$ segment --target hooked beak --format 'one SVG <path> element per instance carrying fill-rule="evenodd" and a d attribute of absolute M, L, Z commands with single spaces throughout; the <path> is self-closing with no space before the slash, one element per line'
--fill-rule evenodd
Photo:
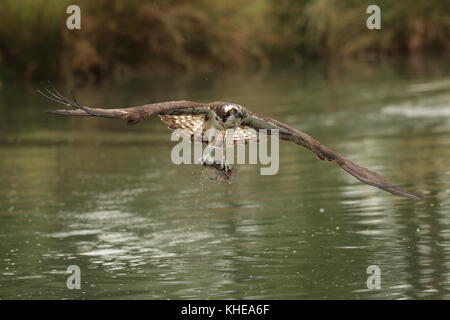
<path fill-rule="evenodd" d="M 239 110 L 236 114 L 236 118 L 237 116 L 238 118 L 243 119 L 245 117 L 244 113 L 243 113 L 240 111 Z"/>

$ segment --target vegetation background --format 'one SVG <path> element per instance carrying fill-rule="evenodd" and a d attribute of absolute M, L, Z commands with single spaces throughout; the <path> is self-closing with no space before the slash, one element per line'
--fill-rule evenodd
<path fill-rule="evenodd" d="M 24 80 L 51 79 L 80 82 L 127 78 L 139 75 L 220 71 L 224 70 L 263 69 L 275 64 L 301 64 L 311 60 L 377 60 L 392 56 L 414 58 L 418 56 L 447 55 L 450 50 L 450 6 L 448 1 L 436 0 L 397 1 L 333 0 L 161 0 L 78 0 L 2 0 L 0 4 L 0 78 Z M 382 29 L 369 31 L 366 27 L 366 8 L 371 4 L 381 5 Z M 71 4 L 80 5 L 82 29 L 69 31 L 66 27 L 66 7 Z"/>

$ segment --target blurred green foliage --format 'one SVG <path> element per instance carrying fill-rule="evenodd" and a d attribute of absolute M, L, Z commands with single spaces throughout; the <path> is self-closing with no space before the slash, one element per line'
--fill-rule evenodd
<path fill-rule="evenodd" d="M 194 72 L 207 72 L 214 70 L 253 68 L 264 68 L 275 61 L 288 63 L 305 61 L 310 58 L 323 58 L 378 59 L 392 55 L 414 55 L 426 53 L 447 54 L 450 48 L 450 6 L 447 1 L 438 0 L 398 1 L 333 0 L 147 0 L 81 0 L 77 1 L 55 0 L 1 0 L 0 8 L 0 77 L 10 76 L 25 79 L 57 78 L 68 80 L 77 79 L 82 81 L 129 77 L 138 74 L 166 73 L 170 71 Z M 366 7 L 377 2 L 381 8 L 382 30 L 370 30 L 366 28 Z M 66 9 L 70 3 L 81 6 L 82 30 L 71 30 L 66 29 Z"/>
<path fill-rule="evenodd" d="M 288 52 L 297 57 L 326 57 L 379 58 L 390 55 L 400 55 L 449 52 L 450 46 L 450 2 L 438 0 L 398 1 L 347 0 L 271 0 L 271 9 L 276 19 L 276 27 L 279 33 L 279 46 L 283 48 L 283 52 Z M 367 7 L 372 4 L 377 4 L 381 10 L 381 30 L 368 30 L 366 26 L 366 20 L 369 16 L 366 12 Z"/>

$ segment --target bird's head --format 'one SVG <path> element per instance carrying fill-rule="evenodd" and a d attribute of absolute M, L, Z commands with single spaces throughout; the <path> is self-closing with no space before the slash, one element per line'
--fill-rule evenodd
<path fill-rule="evenodd" d="M 242 120 L 246 117 L 246 112 L 244 108 L 242 106 L 234 104 L 227 104 L 223 106 L 222 107 L 222 119 L 225 125 L 225 127 L 229 128 L 233 127 L 233 128 L 238 126 Z"/>

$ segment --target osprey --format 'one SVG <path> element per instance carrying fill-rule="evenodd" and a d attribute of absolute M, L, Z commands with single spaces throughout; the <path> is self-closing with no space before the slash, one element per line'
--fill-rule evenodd
<path fill-rule="evenodd" d="M 53 87 L 53 91 L 46 89 L 46 94 L 38 89 L 39 93 L 47 98 L 64 105 L 75 108 L 71 109 L 53 110 L 47 112 L 54 114 L 74 116 L 93 116 L 114 119 L 121 119 L 126 120 L 128 125 L 133 125 L 140 122 L 146 118 L 156 114 L 160 116 L 161 120 L 167 124 L 170 129 L 183 129 L 193 137 L 198 130 L 204 131 L 211 128 L 221 130 L 234 129 L 233 141 L 242 143 L 255 139 L 253 130 L 266 129 L 279 129 L 279 139 L 290 141 L 311 151 L 318 159 L 336 163 L 341 168 L 362 182 L 400 196 L 413 199 L 421 198 L 422 196 L 402 190 L 377 173 L 373 171 L 355 164 L 342 156 L 326 147 L 307 134 L 274 119 L 253 113 L 241 105 L 225 102 L 202 103 L 189 101 L 172 101 L 155 103 L 132 107 L 111 109 L 94 108 L 81 105 L 73 97 L 73 100 L 66 98 Z M 231 171 L 226 166 L 218 168 L 217 163 L 207 164 L 219 170 L 226 178 Z M 202 141 L 210 144 L 212 141 Z M 269 135 L 270 130 L 266 130 Z"/>

